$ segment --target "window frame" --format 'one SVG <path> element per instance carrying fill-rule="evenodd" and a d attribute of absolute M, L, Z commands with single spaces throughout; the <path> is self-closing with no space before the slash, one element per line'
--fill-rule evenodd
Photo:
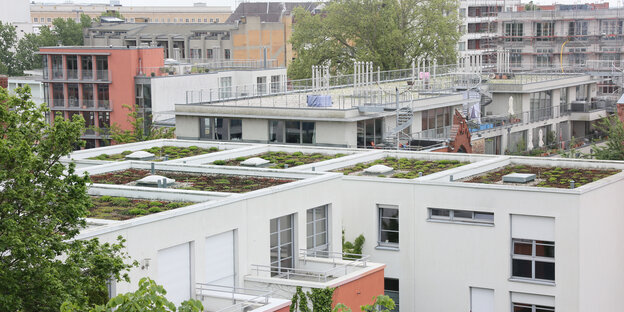
<path fill-rule="evenodd" d="M 522 308 L 530 308 L 532 312 L 546 311 L 551 312 L 555 312 L 555 307 L 545 306 L 533 304 L 521 303 L 516 302 L 512 302 L 511 307 L 512 312 L 515 311 L 516 306 L 517 307 Z M 536 309 L 540 309 L 539 311 Z"/>
<path fill-rule="evenodd" d="M 378 246 L 382 247 L 399 248 L 400 240 L 400 225 L 399 206 L 395 205 L 377 204 L 378 220 L 378 233 L 377 242 Z M 383 220 L 385 219 L 392 220 L 396 220 L 397 226 L 396 230 L 388 228 L 384 230 L 384 225 Z M 382 241 L 382 232 L 390 233 L 396 233 L 396 242 L 390 241 Z M 396 210 L 396 217 L 384 217 L 384 210 Z"/>
<path fill-rule="evenodd" d="M 396 278 L 394 278 L 384 277 L 384 295 L 388 296 L 393 300 L 395 304 L 395 308 L 390 312 L 393 312 L 400 311 L 399 307 L 400 305 L 400 279 Z M 393 284 L 396 283 L 396 289 L 390 289 L 389 285 Z"/>
<path fill-rule="evenodd" d="M 494 212 L 480 211 L 470 210 L 452 209 L 429 207 L 428 209 L 428 221 L 440 221 L 454 223 L 481 224 L 479 225 L 494 225 Z M 461 217 L 456 217 L 454 212 L 471 213 L 471 218 Z M 444 211 L 448 212 L 448 216 L 444 216 L 434 215 L 434 210 Z M 482 219 L 476 218 L 476 214 L 481 214 L 491 216 L 491 220 L 489 219 Z"/>
<path fill-rule="evenodd" d="M 271 219 L 269 228 L 270 236 L 270 254 L 274 248 L 277 253 L 277 260 L 275 261 L 270 260 L 271 272 L 271 276 L 274 276 L 289 269 L 294 268 L 295 248 L 294 232 L 296 230 L 294 214 L 291 214 Z M 282 242 L 282 233 L 290 230 L 290 242 Z M 291 254 L 286 254 L 286 257 L 282 257 L 282 247 L 290 245 Z M 281 220 L 287 217 L 290 221 L 290 227 L 282 226 Z M 282 260 L 290 260 L 289 266 L 282 266 Z M 276 245 L 274 245 L 271 236 L 276 233 Z M 272 222 L 276 222 L 275 227 L 276 231 L 272 231 L 271 228 Z M 276 272 L 273 268 L 277 268 Z"/>
<path fill-rule="evenodd" d="M 292 120 L 286 120 L 268 119 L 268 142 L 271 143 L 298 144 L 302 145 L 307 144 L 316 144 L 316 122 L 312 121 Z M 288 140 L 288 132 L 287 123 L 298 123 L 298 137 L 297 141 L 293 142 Z M 306 129 L 303 124 L 313 125 L 311 139 L 307 141 L 306 133 Z M 274 140 L 272 139 L 273 135 L 276 136 Z"/>
<path fill-rule="evenodd" d="M 526 239 L 512 238 L 511 243 L 511 279 L 552 283 L 556 282 L 556 249 L 555 242 Z M 553 279 L 536 278 L 536 262 L 545 263 L 552 263 L 553 267 Z M 519 276 L 514 276 L 514 260 L 523 261 L 530 261 L 531 265 L 531 277 Z M 531 255 L 517 254 L 515 248 L 517 243 L 520 244 L 531 244 Z M 545 256 L 537 256 L 537 245 L 542 246 L 547 246 L 552 247 L 553 257 Z"/>
<path fill-rule="evenodd" d="M 328 205 L 321 206 L 309 209 L 306 212 L 306 246 L 307 250 L 326 252 L 329 251 L 330 244 L 329 239 L 329 212 Z M 325 225 L 325 230 L 321 232 L 318 231 L 317 226 L 321 222 Z M 325 243 L 320 244 L 317 240 L 319 235 L 323 235 L 325 238 Z M 317 219 L 317 211 L 322 211 L 322 217 Z M 316 256 L 327 256 L 322 253 Z M 312 245 L 310 245 L 310 239 L 312 239 Z M 310 220 L 310 214 L 313 217 Z M 312 231 L 310 233 L 310 225 Z"/>

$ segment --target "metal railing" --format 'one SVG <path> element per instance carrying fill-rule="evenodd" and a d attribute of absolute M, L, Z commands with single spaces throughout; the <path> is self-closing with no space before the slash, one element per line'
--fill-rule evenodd
<path fill-rule="evenodd" d="M 512 76 L 505 79 L 501 79 L 502 77 L 498 79 L 492 74 L 485 76 L 489 79 L 486 81 L 490 84 L 505 84 L 522 85 L 562 79 L 578 76 L 579 77 L 583 75 L 577 74 L 566 74 L 544 73 L 535 73 L 527 74 L 523 73 L 517 74 L 511 74 Z"/>
<path fill-rule="evenodd" d="M 450 137 L 450 134 L 451 126 L 446 126 L 438 128 L 425 130 L 412 134 L 412 139 L 446 139 Z"/>
<path fill-rule="evenodd" d="M 52 70 L 51 80 L 89 80 L 111 81 L 111 74 L 110 70 L 83 70 L 57 69 Z M 48 75 L 44 75 L 42 79 L 49 79 Z M 93 75 L 95 71 L 95 76 Z"/>
<path fill-rule="evenodd" d="M 107 81 L 111 80 L 110 70 L 96 70 L 96 76 L 95 74 L 96 80 L 100 80 Z"/>
<path fill-rule="evenodd" d="M 219 285 L 204 283 L 196 283 L 196 297 L 203 301 L 207 301 L 207 298 L 224 299 L 230 300 L 233 304 L 228 306 L 215 311 L 217 312 L 222 312 L 245 311 L 249 307 L 265 305 L 269 303 L 269 300 L 273 292 L 264 290 Z"/>
<path fill-rule="evenodd" d="M 272 278 L 289 279 L 294 279 L 311 280 L 323 283 L 341 276 L 348 274 L 350 268 L 361 267 L 365 267 L 370 256 L 366 255 L 352 254 L 348 254 L 337 252 L 325 252 L 322 257 L 315 257 L 310 254 L 320 255 L 321 251 L 307 250 L 300 250 L 300 256 L 299 261 L 304 264 L 309 261 L 313 261 L 332 266 L 329 270 L 309 270 L 297 268 L 289 268 L 266 265 L 261 265 L 251 264 L 252 269 L 251 272 L 259 276 L 263 273 L 269 273 Z M 320 260 L 328 258 L 332 261 L 326 260 Z M 343 258 L 347 255 L 348 259 Z"/>
<path fill-rule="evenodd" d="M 111 109 L 112 105 L 112 101 L 110 100 L 98 100 L 97 103 L 97 107 L 103 109 Z"/>
<path fill-rule="evenodd" d="M 212 61 L 204 63 L 200 62 L 173 64 L 155 67 L 142 67 L 137 69 L 136 76 L 168 76 L 185 75 L 209 73 L 212 72 L 226 70 L 238 70 L 261 69 L 270 69 L 279 68 L 278 60 L 273 59 L 265 61 L 263 60 L 230 60 Z"/>
<path fill-rule="evenodd" d="M 564 105 L 555 106 L 532 110 L 508 115 L 486 116 L 481 118 L 481 122 L 479 125 L 473 121 L 469 121 L 470 133 L 478 132 L 516 125 L 526 124 L 562 117 L 570 114 L 570 110 L 568 106 Z"/>

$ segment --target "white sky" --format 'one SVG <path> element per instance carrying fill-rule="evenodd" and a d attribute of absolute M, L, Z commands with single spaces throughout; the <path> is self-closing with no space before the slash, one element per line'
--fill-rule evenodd
<path fill-rule="evenodd" d="M 230 6 L 233 8 L 241 2 L 241 0 L 121 0 L 121 4 L 125 6 L 191 6 L 195 2 L 204 2 L 211 6 Z M 597 2 L 603 2 L 603 0 L 587 0 L 583 1 L 579 0 L 534 0 L 535 3 L 540 4 L 551 4 L 555 3 L 566 4 L 577 4 Z M 106 0 L 34 0 L 38 3 L 63 3 L 67 1 L 70 1 L 74 3 L 110 3 Z M 622 6 L 623 0 L 609 0 L 610 7 L 617 7 Z M 304 1 L 306 0 L 284 0 L 288 2 L 295 2 Z M 267 2 L 259 0 L 257 1 L 251 0 L 246 0 L 249 2 Z M 528 3 L 528 0 L 522 0 L 523 3 Z M 12 1 L 10 0 L 0 0 L 1 1 Z"/>

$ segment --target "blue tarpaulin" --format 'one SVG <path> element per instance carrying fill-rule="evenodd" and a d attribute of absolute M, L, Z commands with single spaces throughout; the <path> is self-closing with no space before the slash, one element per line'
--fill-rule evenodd
<path fill-rule="evenodd" d="M 331 96 L 327 95 L 307 95 L 307 106 L 310 107 L 331 107 L 332 105 L 332 101 Z"/>

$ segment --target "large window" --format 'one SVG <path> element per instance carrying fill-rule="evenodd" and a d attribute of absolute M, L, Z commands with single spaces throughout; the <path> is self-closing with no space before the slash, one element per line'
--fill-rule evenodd
<path fill-rule="evenodd" d="M 571 21 L 573 22 L 569 22 L 568 29 L 568 35 L 571 37 L 570 40 L 585 40 L 587 39 L 588 31 L 588 22 L 586 21 Z"/>
<path fill-rule="evenodd" d="M 531 113 L 530 117 L 532 122 L 537 121 L 544 120 L 552 118 L 552 106 L 551 91 L 534 92 L 530 94 L 530 101 Z"/>
<path fill-rule="evenodd" d="M 510 66 L 513 67 L 521 67 L 522 65 L 522 58 L 521 49 L 510 49 Z"/>
<path fill-rule="evenodd" d="M 55 107 L 63 107 L 65 106 L 64 93 L 64 89 L 63 84 L 59 83 L 53 83 L 52 85 L 52 89 L 53 95 L 52 93 L 53 105 Z"/>
<path fill-rule="evenodd" d="M 56 79 L 62 79 L 64 78 L 63 67 L 63 60 L 61 55 L 52 55 L 51 58 L 52 68 L 53 78 Z"/>
<path fill-rule="evenodd" d="M 504 23 L 504 31 L 505 41 L 522 41 L 523 31 L 523 24 L 521 23 Z"/>
<path fill-rule="evenodd" d="M 285 120 L 269 120 L 269 141 L 273 143 L 280 143 L 311 144 L 315 144 L 315 122 Z"/>
<path fill-rule="evenodd" d="M 81 85 L 82 89 L 82 104 L 83 108 L 91 108 L 95 107 L 94 95 L 93 88 L 93 84 L 83 84 Z"/>
<path fill-rule="evenodd" d="M 68 101 L 69 107 L 79 107 L 79 89 L 78 91 L 79 85 L 77 84 L 67 84 L 67 89 Z"/>
<path fill-rule="evenodd" d="M 274 75 L 272 76 L 271 77 L 271 93 L 277 93 L 281 92 L 280 76 L 278 75 Z"/>
<path fill-rule="evenodd" d="M 213 131 L 215 135 L 214 139 L 219 140 L 232 140 L 237 141 L 242 140 L 242 119 L 219 118 L 215 118 L 213 123 L 214 127 L 214 131 Z"/>
<path fill-rule="evenodd" d="M 97 79 L 100 80 L 107 80 L 109 79 L 108 74 L 108 57 L 106 56 L 96 56 L 96 61 Z"/>
<path fill-rule="evenodd" d="M 553 50 L 551 49 L 536 49 L 535 63 L 536 67 L 540 68 L 543 67 L 549 67 L 553 66 L 553 59 L 552 61 Z"/>
<path fill-rule="evenodd" d="M 386 295 L 390 297 L 394 302 L 395 304 L 395 308 L 391 311 L 394 312 L 399 311 L 399 279 L 391 278 L 384 278 L 384 295 Z"/>
<path fill-rule="evenodd" d="M 307 210 L 306 224 L 307 228 L 307 249 L 318 251 L 327 251 L 329 246 L 328 239 L 328 210 L 327 206 L 322 206 Z M 324 256 L 322 253 L 317 256 Z"/>
<path fill-rule="evenodd" d="M 105 84 L 99 84 L 97 85 L 98 91 L 98 107 L 101 108 L 110 108 L 109 95 L 109 86 Z"/>
<path fill-rule="evenodd" d="M 581 66 L 585 65 L 587 57 L 586 52 L 587 54 L 587 49 L 585 48 L 570 48 L 569 51 L 570 52 L 569 57 L 569 64 L 572 66 Z"/>
<path fill-rule="evenodd" d="M 490 212 L 484 212 L 464 210 L 457 210 L 434 208 L 429 208 L 429 220 L 439 220 L 455 222 L 481 223 L 490 224 L 494 224 L 494 214 Z"/>
<path fill-rule="evenodd" d="M 512 305 L 512 312 L 555 312 L 555 308 L 550 306 L 546 306 L 530 304 L 519 303 L 513 302 Z"/>
<path fill-rule="evenodd" d="M 553 40 L 554 32 L 554 22 L 536 22 L 535 25 L 535 32 L 536 40 L 539 41 L 549 41 Z"/>
<path fill-rule="evenodd" d="M 537 280 L 555 281 L 555 243 L 551 241 L 528 240 L 520 239 L 512 239 L 513 246 L 512 261 L 512 276 L 515 277 Z"/>
<path fill-rule="evenodd" d="M 372 146 L 381 143 L 383 140 L 383 129 L 382 131 L 383 123 L 383 118 L 378 118 L 376 119 L 372 119 L 360 121 L 357 122 L 357 147 L 363 147 Z"/>
<path fill-rule="evenodd" d="M 381 246 L 398 247 L 399 241 L 399 211 L 397 206 L 382 205 L 378 205 L 379 215 L 379 237 L 378 244 Z"/>
<path fill-rule="evenodd" d="M 623 34 L 623 21 L 613 20 L 602 20 L 601 23 L 600 30 L 603 35 L 602 39 L 605 40 L 616 40 L 620 36 Z"/>
<path fill-rule="evenodd" d="M 264 77 L 257 77 L 257 94 L 259 95 L 263 95 L 267 93 L 267 80 L 266 76 L 262 76 Z"/>
<path fill-rule="evenodd" d="M 270 255 L 271 275 L 274 276 L 286 270 L 283 269 L 293 268 L 294 264 L 293 223 L 293 214 L 281 217 L 270 220 Z"/>
<path fill-rule="evenodd" d="M 67 79 L 77 79 L 78 77 L 78 63 L 77 56 L 75 55 L 69 55 L 67 56 L 66 57 L 67 75 Z"/>
<path fill-rule="evenodd" d="M 221 99 L 226 99 L 232 97 L 232 77 L 222 77 L 218 80 L 220 80 L 219 97 Z"/>

